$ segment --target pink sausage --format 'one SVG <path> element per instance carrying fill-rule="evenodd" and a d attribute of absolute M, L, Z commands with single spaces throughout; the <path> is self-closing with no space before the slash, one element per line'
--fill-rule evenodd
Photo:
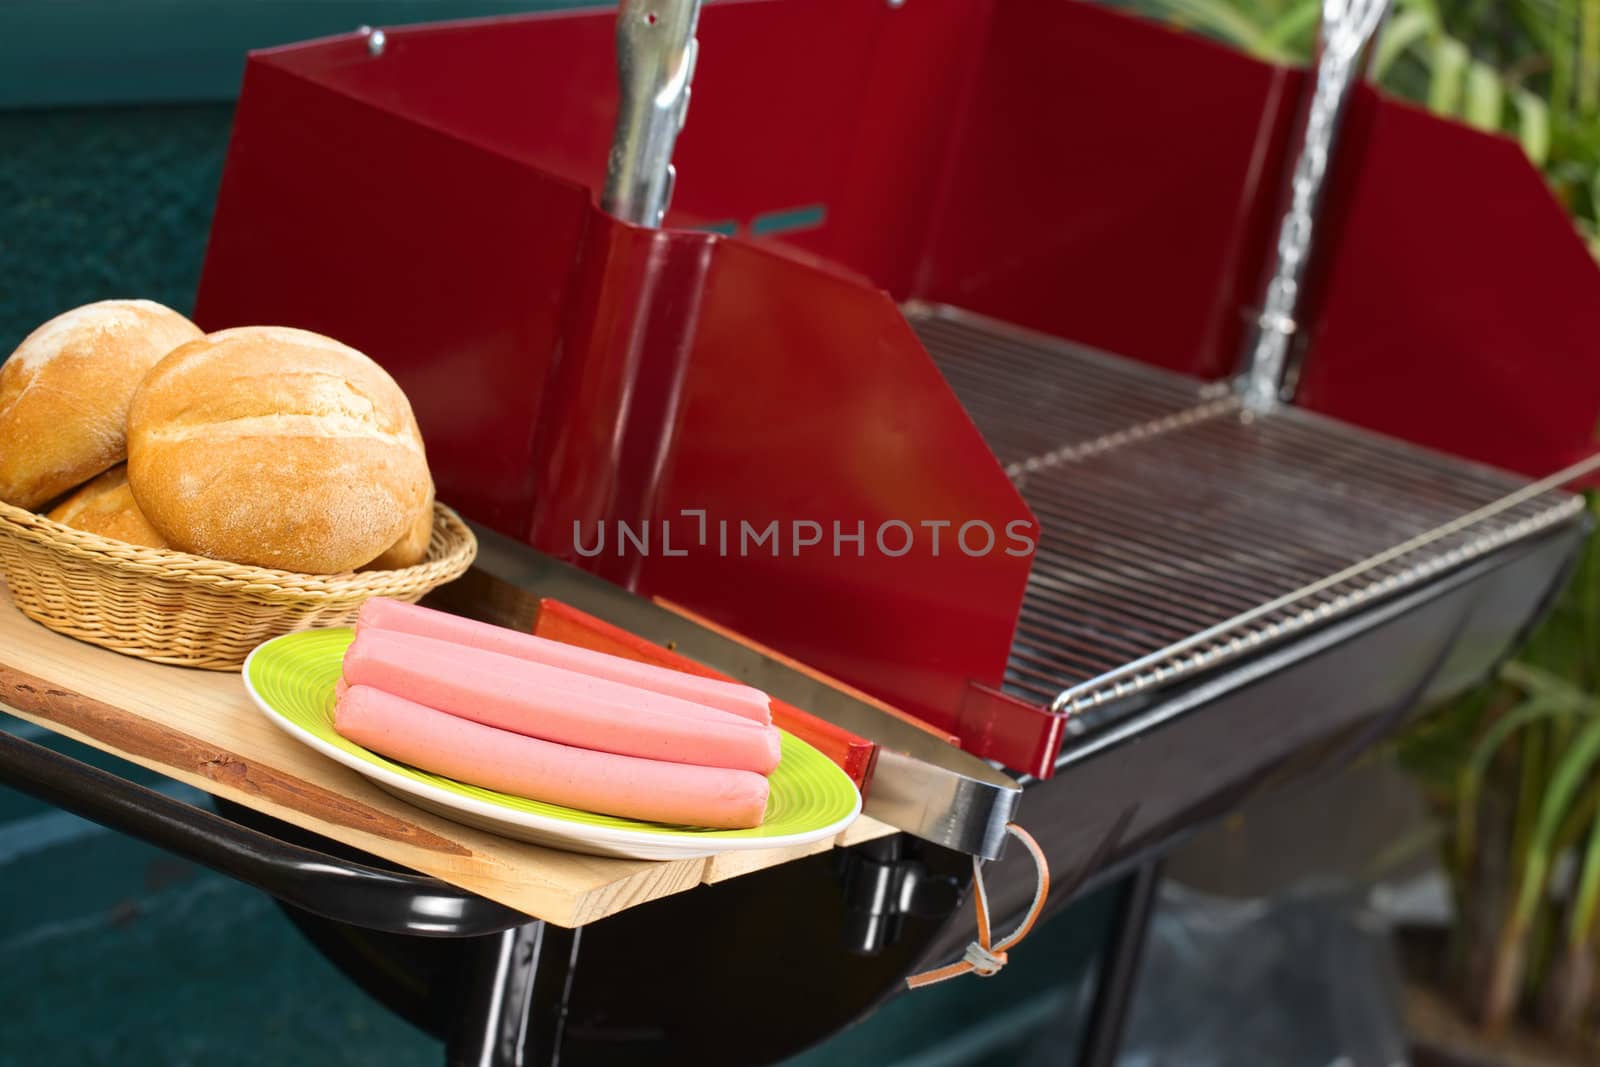
<path fill-rule="evenodd" d="M 362 604 L 357 623 L 357 633 L 372 629 L 430 637 L 580 672 L 721 709 L 767 725 L 771 723 L 770 701 L 766 694 L 750 686 L 693 675 L 600 652 L 386 598 L 373 598 Z"/>
<path fill-rule="evenodd" d="M 691 826 L 741 828 L 758 826 L 764 817 L 770 787 L 764 777 L 747 771 L 677 764 L 569 747 L 481 725 L 363 685 L 351 686 L 336 707 L 335 730 L 352 742 L 395 760 L 466 783 L 563 806 L 628 818 Z"/>
<path fill-rule="evenodd" d="M 497 728 L 566 745 L 643 758 L 769 773 L 779 761 L 779 731 L 714 709 L 700 707 L 657 694 L 621 689 L 620 695 L 601 688 L 615 684 L 542 665 L 409 635 L 370 631 L 360 634 L 345 653 L 342 678 L 352 686 L 368 685 L 453 715 Z M 699 713 L 659 707 L 667 700 Z"/>
<path fill-rule="evenodd" d="M 754 730 L 764 729 L 761 725 L 726 711 L 581 672 L 526 660 L 438 639 L 393 631 L 369 629 L 358 633 L 354 645 L 397 649 L 408 654 L 430 657 L 434 662 L 448 662 L 455 672 L 485 672 L 493 674 L 511 674 L 528 684 L 546 687 L 581 697 L 591 697 L 616 704 L 633 712 L 642 711 L 683 716 L 698 720 L 745 727 Z"/>

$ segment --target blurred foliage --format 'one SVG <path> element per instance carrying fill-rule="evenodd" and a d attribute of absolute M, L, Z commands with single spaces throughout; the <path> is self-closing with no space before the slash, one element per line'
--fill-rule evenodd
<path fill-rule="evenodd" d="M 1420 781 L 1447 824 L 1444 854 L 1458 904 L 1458 961 L 1463 992 L 1469 1006 L 1490 1030 L 1505 1027 L 1518 1013 L 1530 1013 L 1556 1034 L 1600 1050 L 1600 991 L 1595 980 L 1600 951 L 1596 914 L 1600 893 L 1600 642 L 1600 539 L 1587 540 L 1570 583 L 1515 658 L 1487 685 L 1424 715 L 1398 743 L 1400 762 Z M 1600 520 L 1600 497 L 1590 493 L 1590 513 Z"/>

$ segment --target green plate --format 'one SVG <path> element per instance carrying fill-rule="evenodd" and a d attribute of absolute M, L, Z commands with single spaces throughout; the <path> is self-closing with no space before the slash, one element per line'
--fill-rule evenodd
<path fill-rule="evenodd" d="M 656 859 L 682 858 L 733 850 L 782 847 L 814 841 L 840 832 L 860 812 L 860 795 L 848 776 L 814 747 L 783 731 L 780 763 L 769 777 L 770 793 L 766 817 L 759 827 L 736 830 L 700 829 L 627 819 L 574 809 L 468 785 L 385 758 L 342 737 L 333 729 L 334 689 L 354 630 L 341 627 L 292 633 L 264 643 L 253 651 L 242 670 L 246 687 L 260 708 L 285 731 L 414 803 L 452 819 L 525 840 L 588 853 Z"/>

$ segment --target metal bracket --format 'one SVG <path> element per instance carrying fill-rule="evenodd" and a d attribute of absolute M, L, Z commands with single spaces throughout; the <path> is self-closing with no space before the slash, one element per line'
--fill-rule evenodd
<path fill-rule="evenodd" d="M 846 911 L 842 935 L 849 950 L 862 955 L 877 955 L 897 939 L 901 920 L 906 915 L 938 919 L 948 916 L 959 904 L 964 884 L 956 877 L 932 874 L 918 858 L 905 855 L 901 837 L 889 837 L 841 854 L 841 874 Z"/>

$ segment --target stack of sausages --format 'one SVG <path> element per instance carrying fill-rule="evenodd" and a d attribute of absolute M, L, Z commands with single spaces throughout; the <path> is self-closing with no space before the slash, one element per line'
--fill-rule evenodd
<path fill-rule="evenodd" d="M 654 822 L 712 828 L 757 827 L 766 813 L 769 775 L 780 759 L 780 734 L 771 723 L 770 698 L 752 687 L 657 667 L 382 598 L 368 601 L 360 612 L 354 641 L 345 655 L 334 724 L 343 737 L 381 755 L 467 784 L 592 812 Z"/>

